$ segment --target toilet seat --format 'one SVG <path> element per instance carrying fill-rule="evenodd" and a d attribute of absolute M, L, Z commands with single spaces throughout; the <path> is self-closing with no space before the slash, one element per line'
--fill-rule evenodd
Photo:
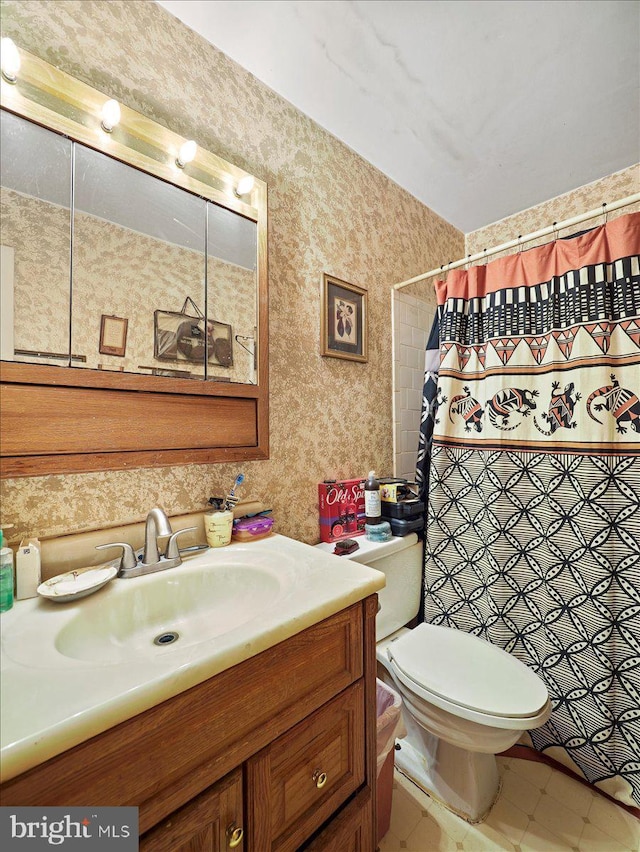
<path fill-rule="evenodd" d="M 491 726 L 526 729 L 543 723 L 550 714 L 550 703 L 545 685 L 537 675 L 523 663 L 500 648 L 464 631 L 428 624 L 421 624 L 412 630 L 408 631 L 388 646 L 388 655 L 394 675 L 413 694 L 456 715 Z"/>

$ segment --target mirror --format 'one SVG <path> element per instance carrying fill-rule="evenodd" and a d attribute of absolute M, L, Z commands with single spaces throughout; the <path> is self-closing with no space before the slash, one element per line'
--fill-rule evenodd
<path fill-rule="evenodd" d="M 2 110 L 0 126 L 0 139 L 2 162 L 0 196 L 0 239 L 2 256 L 1 293 L 2 314 L 0 331 L 2 359 L 69 365 L 70 333 L 69 322 L 71 303 L 70 281 L 71 195 L 72 144 L 69 140 Z M 25 152 L 38 152 L 37 156 L 23 156 Z"/>
<path fill-rule="evenodd" d="M 2 111 L 2 227 L 5 262 L 14 272 L 3 277 L 4 300 L 10 304 L 13 290 L 13 354 L 7 341 L 2 358 L 147 375 L 257 384 L 257 223 L 113 158 Z M 35 311 L 29 306 L 34 302 L 48 309 Z"/>
<path fill-rule="evenodd" d="M 213 323 L 214 353 L 209 359 L 212 364 L 225 362 L 225 357 L 233 358 L 229 368 L 230 381 L 244 382 L 252 384 L 256 382 L 258 357 L 257 344 L 257 290 L 256 285 L 257 265 L 257 229 L 255 224 L 222 207 L 207 203 L 207 252 L 208 320 Z M 226 337 L 224 328 L 219 328 L 219 323 L 231 326 L 229 337 L 233 349 L 227 354 L 224 344 Z M 222 349 L 219 353 L 217 348 L 221 339 Z M 222 372 L 211 367 L 214 372 Z"/>
<path fill-rule="evenodd" d="M 105 126 L 101 113 L 109 97 L 21 49 L 18 79 L 0 82 L 2 181 L 2 353 L 3 440 L 0 473 L 3 477 L 268 458 L 268 351 L 267 184 L 196 144 L 193 158 L 182 157 L 185 138 L 121 104 L 119 123 Z M 45 411 L 48 428 L 30 414 Z"/>
<path fill-rule="evenodd" d="M 206 201 L 82 145 L 75 147 L 74 216 L 72 296 L 72 349 L 88 354 L 83 366 L 97 369 L 148 374 L 155 369 L 166 369 L 168 375 L 180 370 L 187 377 L 204 377 L 204 353 L 190 352 L 189 360 L 179 363 L 180 348 L 164 345 L 161 352 L 166 360 L 157 359 L 155 351 L 154 314 L 158 309 L 179 312 L 186 299 L 191 298 L 197 303 L 204 303 Z"/>

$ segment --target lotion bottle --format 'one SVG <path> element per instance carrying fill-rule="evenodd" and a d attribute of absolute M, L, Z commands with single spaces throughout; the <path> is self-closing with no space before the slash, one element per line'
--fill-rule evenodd
<path fill-rule="evenodd" d="M 370 471 L 364 487 L 365 507 L 365 523 L 368 525 L 378 525 L 381 521 L 381 509 L 380 486 L 379 482 L 375 477 L 375 471 Z"/>
<path fill-rule="evenodd" d="M 22 540 L 16 554 L 16 592 L 15 596 L 17 600 L 37 597 L 37 589 L 41 582 L 40 543 L 37 538 Z"/>
<path fill-rule="evenodd" d="M 5 612 L 11 609 L 14 601 L 14 583 L 13 560 L 13 551 L 8 547 L 4 547 L 4 538 L 2 530 L 0 530 L 0 612 Z"/>

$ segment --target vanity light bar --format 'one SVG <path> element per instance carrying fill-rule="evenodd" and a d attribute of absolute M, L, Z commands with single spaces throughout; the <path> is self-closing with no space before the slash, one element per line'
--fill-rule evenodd
<path fill-rule="evenodd" d="M 266 213 L 266 184 L 190 140 L 186 140 L 165 127 L 87 85 L 25 50 L 18 48 L 11 38 L 1 39 L 1 67 L 3 84 L 0 93 L 0 104 L 6 109 L 25 118 L 38 122 L 81 143 L 100 150 L 135 167 L 180 186 L 188 191 L 233 210 L 255 222 Z M 184 168 L 197 157 L 194 169 Z M 119 132 L 109 136 L 119 124 Z"/>

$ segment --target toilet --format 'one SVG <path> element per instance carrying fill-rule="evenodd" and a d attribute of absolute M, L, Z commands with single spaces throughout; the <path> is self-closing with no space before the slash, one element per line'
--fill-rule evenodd
<path fill-rule="evenodd" d="M 427 793 L 469 822 L 482 822 L 498 795 L 500 782 L 495 755 L 516 743 L 523 732 L 544 725 L 551 713 L 551 705 L 545 684 L 530 668 L 497 646 L 464 631 L 428 624 L 409 629 L 404 626 L 419 613 L 422 571 L 422 544 L 414 533 L 383 543 L 375 543 L 359 538 L 360 549 L 348 557 L 386 574 L 386 587 L 379 592 L 379 610 L 376 622 L 378 677 L 398 691 L 403 698 L 403 717 L 408 735 L 397 742 L 396 767 Z M 332 545 L 318 545 L 330 550 Z"/>

